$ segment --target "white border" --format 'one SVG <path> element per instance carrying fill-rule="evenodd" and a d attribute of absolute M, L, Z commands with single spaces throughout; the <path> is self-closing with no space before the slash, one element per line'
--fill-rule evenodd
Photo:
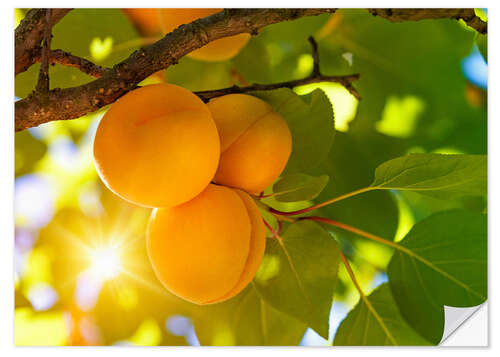
<path fill-rule="evenodd" d="M 253 355 L 257 352 L 262 353 L 282 351 L 289 355 L 316 353 L 328 355 L 341 354 L 365 353 L 371 356 L 384 356 L 403 353 L 413 356 L 422 354 L 451 353 L 458 356 L 463 355 L 468 357 L 472 353 L 494 353 L 498 355 L 500 349 L 493 339 L 489 338 L 490 348 L 426 348 L 425 352 L 418 348 L 378 348 L 374 347 L 316 348 L 266 348 L 262 347 L 248 348 L 184 348 L 174 347 L 133 349 L 121 347 L 109 348 L 104 347 L 92 348 L 60 348 L 13 348 L 13 341 L 13 208 L 13 173 L 14 169 L 13 138 L 13 92 L 13 9 L 26 7 L 162 7 L 181 5 L 185 7 L 341 7 L 347 8 L 365 7 L 487 7 L 489 19 L 488 30 L 491 43 L 498 43 L 498 1 L 433 1 L 425 0 L 409 2 L 385 1 L 294 1 L 287 0 L 273 1 L 222 1 L 218 0 L 206 1 L 183 0 L 182 4 L 176 2 L 143 0 L 100 1 L 93 0 L 81 1 L 65 1 L 57 0 L 40 3 L 21 1 L 2 1 L 1 6 L 3 16 L 2 27 L 2 44 L 4 48 L 1 66 L 3 83 L 2 88 L 2 114 L 0 121 L 1 169 L 1 210 L 0 215 L 2 231 L 0 238 L 2 257 L 0 307 L 2 313 L 0 334 L 2 355 L 50 356 L 65 355 L 69 352 L 84 356 L 90 353 L 120 354 L 126 356 L 134 356 L 139 352 L 145 351 L 164 355 L 168 353 L 185 354 L 194 352 L 216 356 Z M 489 276 L 499 276 L 498 271 L 499 264 L 493 255 L 499 251 L 497 240 L 500 239 L 499 231 L 491 222 L 500 222 L 496 205 L 499 192 L 497 186 L 500 181 L 498 158 L 500 141 L 498 101 L 491 100 L 500 96 L 497 90 L 498 74 L 498 48 L 495 44 L 489 48 L 490 77 L 489 82 L 489 183 L 489 261 L 490 265 Z M 498 311 L 491 302 L 489 307 L 490 323 L 490 337 L 494 329 L 494 321 L 498 321 Z M 497 286 L 490 277 L 489 282 L 489 300 L 493 302 Z M 487 314 L 483 314 L 479 316 L 483 324 Z M 465 334 L 469 337 L 474 336 L 474 331 Z M 468 326 L 463 326 L 460 331 L 461 334 Z"/>

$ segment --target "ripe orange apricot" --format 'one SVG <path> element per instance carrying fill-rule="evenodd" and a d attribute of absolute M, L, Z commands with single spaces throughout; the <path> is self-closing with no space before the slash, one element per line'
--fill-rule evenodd
<path fill-rule="evenodd" d="M 250 193 L 260 193 L 276 179 L 284 170 L 292 149 L 292 137 L 287 124 L 280 114 L 276 113 L 269 104 L 260 99 L 253 96 L 242 94 L 231 94 L 211 100 L 208 105 L 218 129 L 221 142 L 221 156 L 214 182 L 232 187 L 240 188 Z"/>
<path fill-rule="evenodd" d="M 189 201 L 205 189 L 212 179 L 216 171 L 220 153 L 220 142 L 215 124 L 207 107 L 196 95 L 184 88 L 170 84 L 154 84 L 131 91 L 116 101 L 107 112 L 99 123 L 94 142 L 94 159 L 98 173 L 108 188 L 121 197 L 133 203 L 148 207 L 170 207 Z"/>
<path fill-rule="evenodd" d="M 128 18 L 142 36 L 153 36 L 161 34 L 160 15 L 160 9 L 152 8 L 127 8 L 122 10 L 123 12 Z"/>
<path fill-rule="evenodd" d="M 147 237 L 148 255 L 157 277 L 166 288 L 174 294 L 186 300 L 200 305 L 216 303 L 229 299 L 244 289 L 254 277 L 261 262 L 265 248 L 265 228 L 255 202 L 244 192 L 221 186 L 210 184 L 204 191 L 189 202 L 167 209 L 154 209 L 148 226 Z"/>

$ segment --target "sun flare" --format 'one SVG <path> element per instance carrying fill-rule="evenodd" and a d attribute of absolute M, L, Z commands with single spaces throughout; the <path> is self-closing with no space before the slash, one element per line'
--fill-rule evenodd
<path fill-rule="evenodd" d="M 109 280 L 115 278 L 122 270 L 122 266 L 119 251 L 116 246 L 103 246 L 91 251 L 90 254 L 91 265 L 89 271 L 95 276 L 101 279 L 105 280 Z"/>

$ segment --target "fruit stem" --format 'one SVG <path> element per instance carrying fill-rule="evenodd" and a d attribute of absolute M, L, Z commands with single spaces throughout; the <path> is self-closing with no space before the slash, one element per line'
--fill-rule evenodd
<path fill-rule="evenodd" d="M 296 215 L 312 211 L 319 208 L 323 207 L 335 202 L 366 192 L 377 189 L 376 188 L 369 186 L 338 196 L 324 202 L 302 209 L 294 211 L 287 212 L 283 212 L 270 207 L 268 209 L 269 212 L 280 215 L 285 216 L 289 216 Z"/>

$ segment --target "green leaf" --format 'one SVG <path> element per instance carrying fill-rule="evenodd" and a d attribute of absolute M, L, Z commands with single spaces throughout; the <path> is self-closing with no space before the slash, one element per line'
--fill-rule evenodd
<path fill-rule="evenodd" d="M 383 283 L 368 296 L 366 300 L 360 299 L 358 303 L 342 322 L 339 327 L 335 336 L 334 345 L 343 346 L 384 346 L 388 345 L 407 346 L 412 346 L 429 345 L 430 343 L 424 339 L 409 326 L 400 314 L 393 298 L 388 283 Z"/>
<path fill-rule="evenodd" d="M 254 281 L 258 291 L 271 306 L 300 320 L 316 331 L 324 338 L 328 339 L 329 315 L 337 278 L 339 258 L 339 245 L 331 235 L 319 225 L 310 221 L 300 221 L 290 225 L 287 230 L 280 239 L 269 239 L 266 246 L 266 254 Z"/>
<path fill-rule="evenodd" d="M 266 101 L 286 120 L 292 135 L 292 152 L 285 169 L 283 175 L 306 172 L 310 169 L 318 166 L 327 155 L 333 142 L 335 131 L 333 111 L 330 101 L 323 91 L 318 89 L 309 94 L 302 96 L 298 95 L 288 88 L 282 88 L 270 91 L 252 92 L 252 94 Z"/>
<path fill-rule="evenodd" d="M 350 192 L 369 186 L 372 181 L 375 166 L 361 150 L 360 145 L 351 135 L 341 132 L 336 132 L 333 145 L 326 159 L 316 169 L 307 172 L 312 175 L 320 175 L 325 174 L 330 177 L 330 181 L 315 201 L 323 202 Z M 372 191 L 339 201 L 314 211 L 314 215 L 319 215 L 336 220 L 384 237 L 393 237 L 396 231 L 398 220 L 398 209 L 389 191 Z M 342 230 L 336 230 L 336 234 L 343 236 L 343 237 L 352 235 Z"/>
<path fill-rule="evenodd" d="M 245 290 L 232 299 L 219 304 L 195 307 L 195 316 L 193 320 L 198 339 L 202 345 L 245 345 L 256 346 L 260 345 L 279 346 L 297 345 L 302 338 L 307 328 L 305 324 L 286 314 L 278 311 L 268 304 L 257 292 L 253 284 L 250 284 Z"/>
<path fill-rule="evenodd" d="M 327 175 L 323 175 L 315 177 L 299 173 L 287 175 L 279 179 L 273 186 L 273 195 L 278 201 L 285 202 L 294 202 L 298 201 L 311 200 L 318 196 L 329 181 L 329 177 Z"/>
<path fill-rule="evenodd" d="M 488 61 L 488 45 L 487 34 L 478 34 L 477 38 L 476 39 L 476 43 L 481 54 L 486 62 Z"/>
<path fill-rule="evenodd" d="M 431 342 L 438 343 L 442 337 L 444 325 L 444 305 L 456 307 L 468 307 L 478 305 L 485 301 L 487 294 L 487 216 L 479 213 L 462 210 L 452 210 L 435 214 L 417 223 L 400 243 L 388 267 L 388 273 L 391 290 L 403 316 L 415 330 Z"/>
<path fill-rule="evenodd" d="M 239 308 L 234 315 L 233 325 L 238 345 L 248 345 L 257 346 L 261 345 L 268 346 L 281 346 L 298 345 L 304 334 L 307 328 L 305 324 L 290 316 L 277 310 L 267 303 L 264 300 L 257 292 L 255 288 L 251 286 L 243 297 Z"/>
<path fill-rule="evenodd" d="M 413 191 L 439 198 L 450 199 L 465 196 L 486 196 L 487 190 L 487 157 L 483 155 L 452 155 L 430 154 L 411 154 L 385 162 L 376 169 L 374 181 L 371 186 L 377 189 L 392 189 Z"/>

